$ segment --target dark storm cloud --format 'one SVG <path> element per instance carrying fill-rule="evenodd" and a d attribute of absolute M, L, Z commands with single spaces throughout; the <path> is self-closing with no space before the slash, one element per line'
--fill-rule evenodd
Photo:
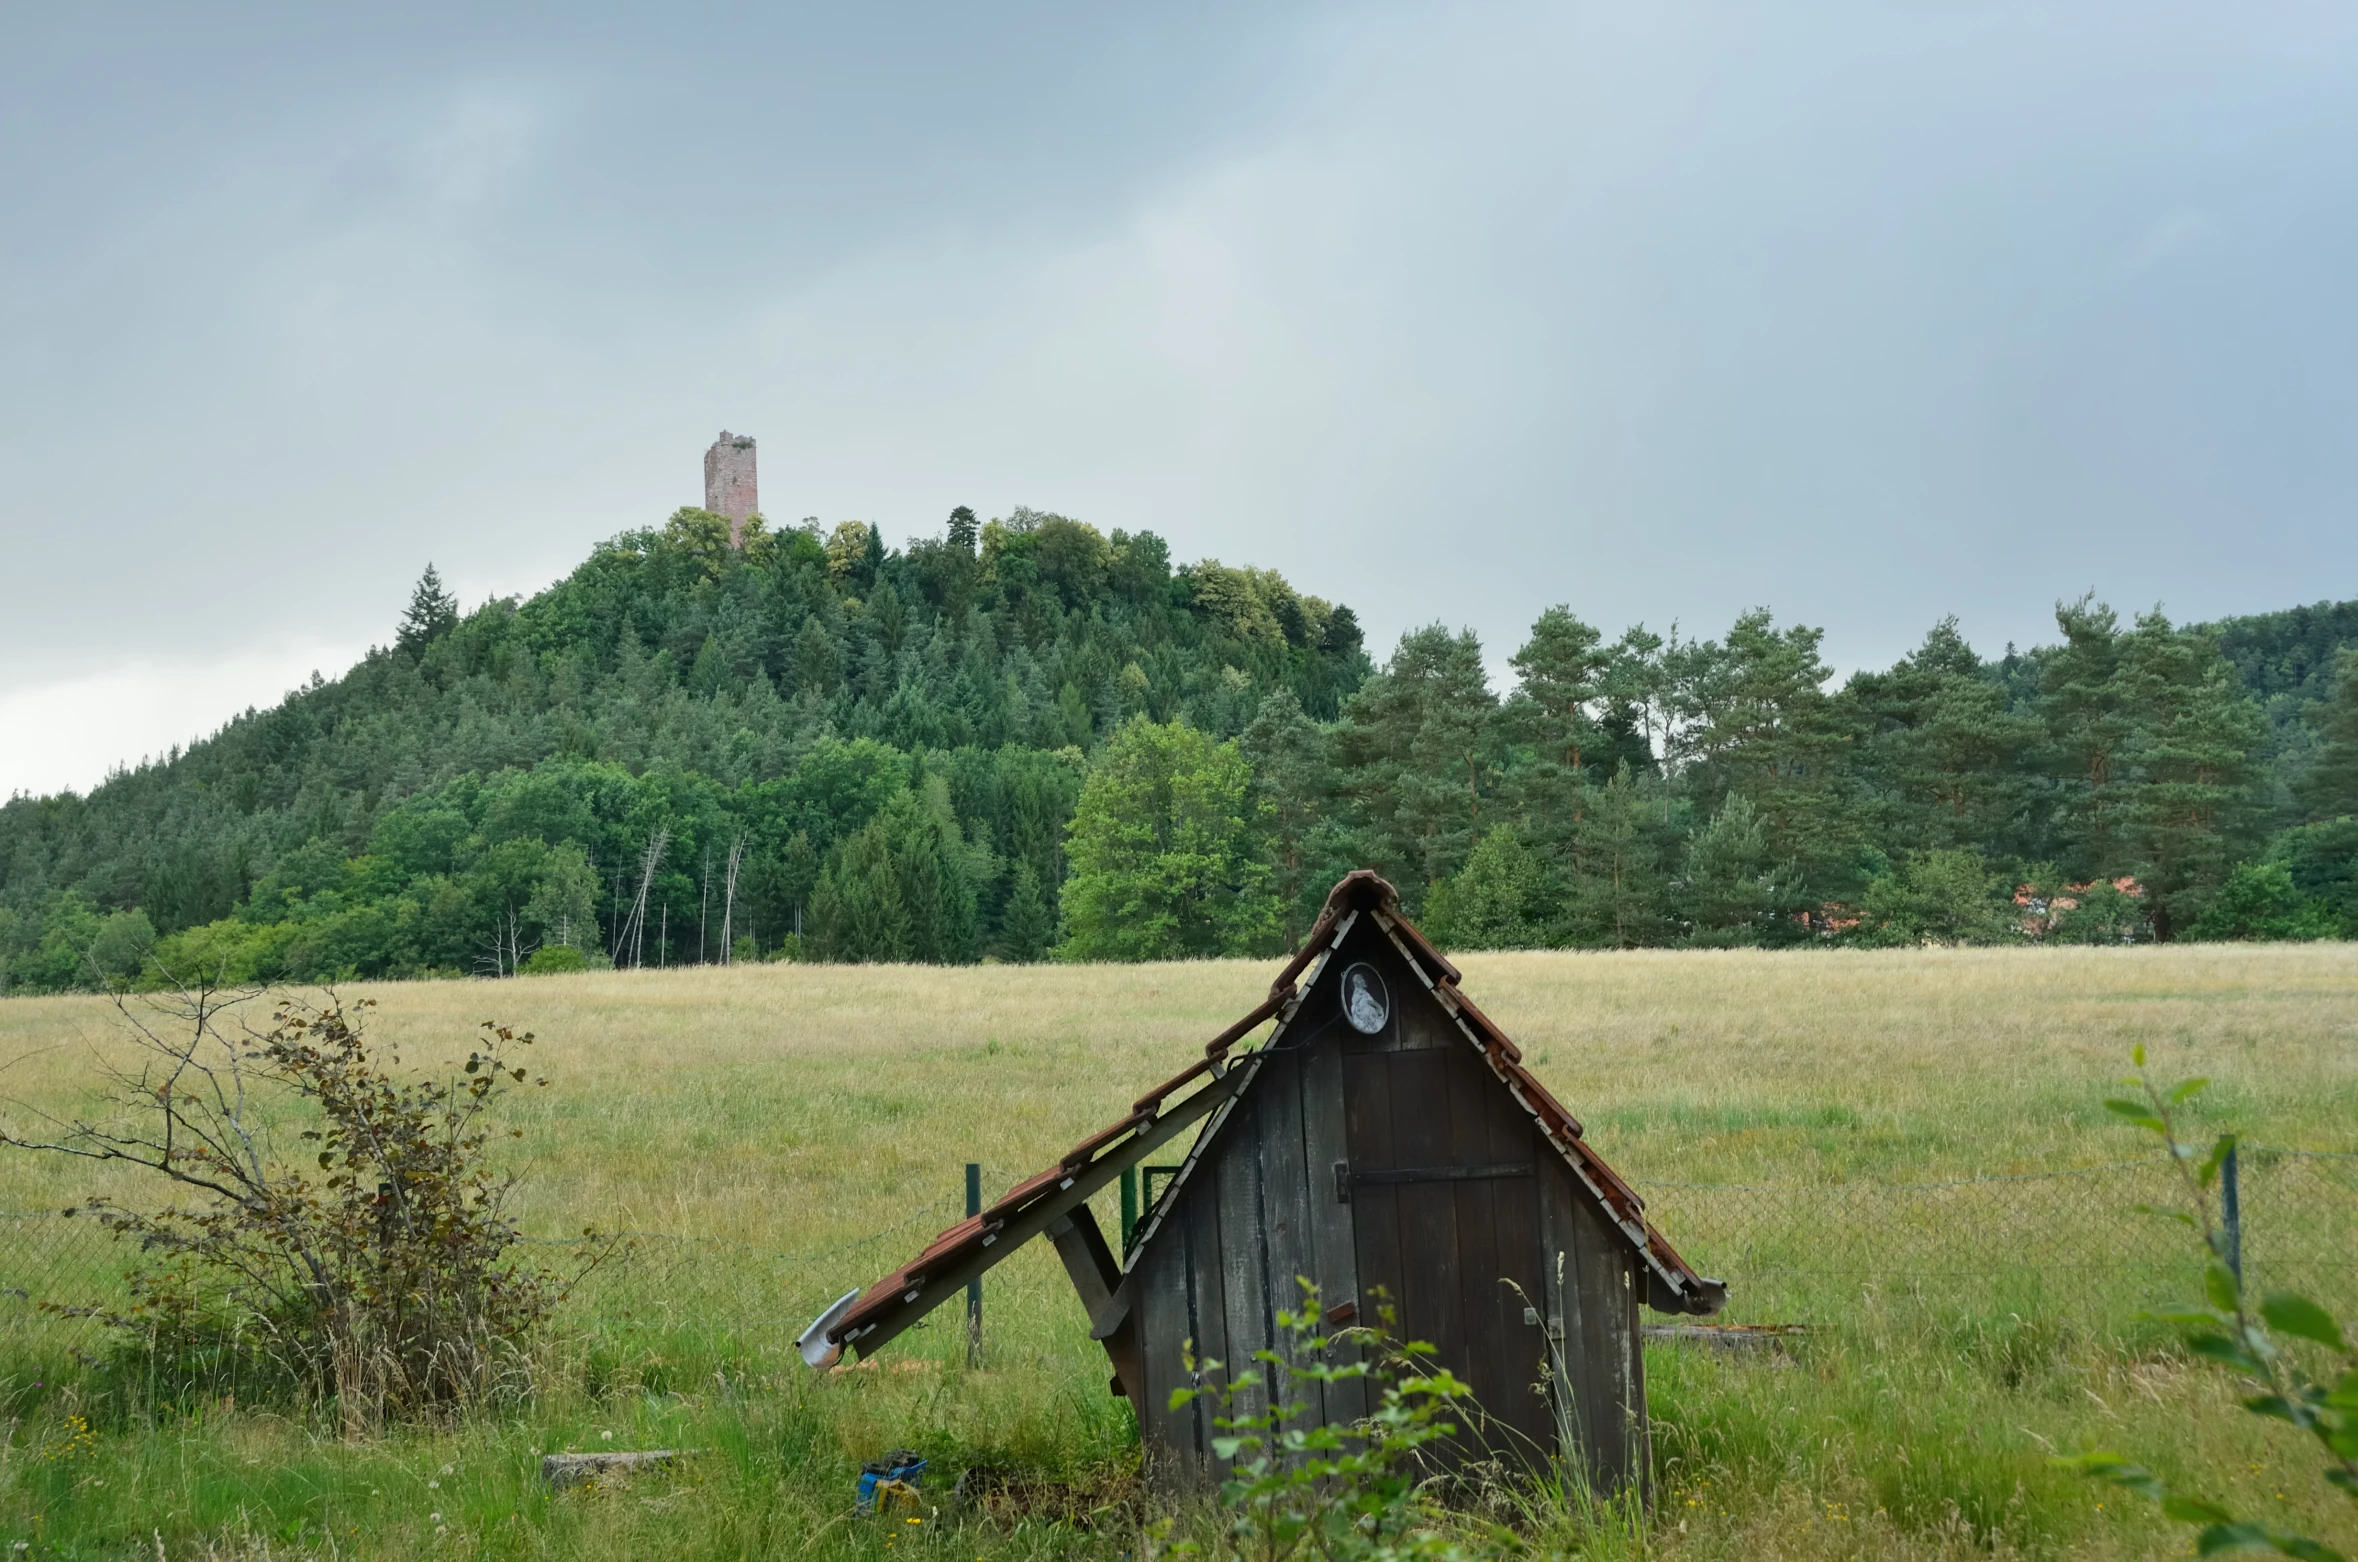
<path fill-rule="evenodd" d="M 1169 535 L 1178 554 L 1267 563 L 1357 607 L 1382 638 L 1432 617 L 1477 626 L 1500 654 L 1546 603 L 1713 634 L 1755 602 L 1822 625 L 1846 665 L 1888 660 L 1948 611 L 1985 647 L 2040 636 L 2051 601 L 2086 589 L 2195 618 L 2358 592 L 2350 421 L 2358 394 L 2353 13 L 2336 8 L 1787 5 L 1755 8 L 857 8 L 613 13 L 417 8 L 382 15 L 118 8 L 0 26 L 0 521 L 10 566 L 0 641 L 0 714 L 96 755 L 156 748 L 284 681 L 384 635 L 427 556 L 471 594 L 533 588 L 605 536 L 695 498 L 699 451 L 723 424 L 761 437 L 765 509 L 931 530 L 950 506 L 1034 504 Z"/>

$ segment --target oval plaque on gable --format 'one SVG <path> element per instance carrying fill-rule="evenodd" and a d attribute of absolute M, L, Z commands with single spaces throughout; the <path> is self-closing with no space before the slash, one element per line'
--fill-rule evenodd
<path fill-rule="evenodd" d="M 1341 1007 L 1349 1024 L 1362 1034 L 1375 1035 L 1383 1029 L 1389 1018 L 1388 991 L 1378 971 L 1370 963 L 1358 962 L 1347 968 L 1341 976 Z"/>

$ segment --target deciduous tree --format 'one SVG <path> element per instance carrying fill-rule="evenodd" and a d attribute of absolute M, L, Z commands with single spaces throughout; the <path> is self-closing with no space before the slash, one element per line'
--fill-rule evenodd
<path fill-rule="evenodd" d="M 1233 741 L 1223 743 L 1181 723 L 1158 724 L 1140 716 L 1125 724 L 1101 750 L 1079 795 L 1068 838 L 1071 877 L 1063 891 L 1067 958 L 1078 960 L 1175 959 L 1260 952 L 1274 942 L 1279 920 L 1262 820 L 1251 794 L 1250 768 Z"/>

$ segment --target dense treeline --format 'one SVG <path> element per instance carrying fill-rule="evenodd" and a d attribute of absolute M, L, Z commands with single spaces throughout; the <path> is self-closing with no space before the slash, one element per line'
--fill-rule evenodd
<path fill-rule="evenodd" d="M 1245 736 L 1276 814 L 1303 822 L 1281 845 L 1311 866 L 1292 906 L 1346 861 L 1375 861 L 1400 875 L 1438 936 L 1465 946 L 1742 945 L 1837 939 L 1870 943 L 2068 938 L 2350 936 L 2358 920 L 2358 652 L 2344 647 L 2291 691 L 2278 719 L 2241 684 L 2216 629 L 2175 627 L 2157 611 L 2124 624 L 2109 608 L 2086 599 L 2057 609 L 2062 643 L 1987 663 L 1945 621 L 1899 664 L 1831 688 L 1817 629 L 1777 626 L 1765 610 L 1743 615 L 1722 639 L 1691 641 L 1633 630 L 1613 644 L 1562 608 L 1544 614 L 1512 661 L 1518 685 L 1502 700 L 1488 686 L 1472 635 L 1417 631 L 1348 703 L 1326 743 Z M 2245 622 L 2243 640 L 2257 665 L 2287 666 Z"/>
<path fill-rule="evenodd" d="M 461 614 L 428 571 L 392 646 L 183 752 L 113 777 L 87 797 L 17 798 L 0 810 L 0 981 L 19 992 L 200 971 L 244 979 L 457 974 L 753 958 L 960 961 L 1262 953 L 1298 937 L 1325 886 L 1351 865 L 1383 869 L 1438 936 L 1466 947 L 2351 936 L 2358 908 L 2358 603 L 2187 628 L 2081 601 L 2058 609 L 2059 644 L 1985 661 L 1946 623 L 1896 666 L 1833 686 L 1816 631 L 1749 613 L 1714 641 L 1629 630 L 1614 641 L 1560 608 L 1535 624 L 1501 693 L 1472 634 L 1416 630 L 1375 670 L 1351 615 L 1262 570 L 1172 565 L 1162 540 L 1027 511 L 983 525 L 962 508 L 943 534 L 891 552 L 867 525 L 750 531 L 740 549 L 705 511 L 614 540 L 546 593 Z"/>

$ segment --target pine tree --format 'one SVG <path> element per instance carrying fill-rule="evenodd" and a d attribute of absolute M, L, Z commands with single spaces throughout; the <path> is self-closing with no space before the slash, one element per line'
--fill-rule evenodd
<path fill-rule="evenodd" d="M 1578 868 L 1571 881 L 1570 942 L 1591 947 L 1632 948 L 1665 941 L 1668 885 L 1663 868 L 1662 834 L 1665 828 L 1647 786 L 1623 763 L 1604 787 L 1589 787 L 1578 830 Z"/>
<path fill-rule="evenodd" d="M 842 677 L 842 661 L 839 646 L 817 613 L 808 615 L 793 640 L 788 655 L 788 675 L 794 695 L 825 697 L 834 693 Z"/>
<path fill-rule="evenodd" d="M 1625 753 L 1616 757 L 1630 759 L 1633 769 L 1662 768 L 1669 757 L 1671 725 L 1669 678 L 1665 660 L 1668 647 L 1664 639 L 1639 624 L 1631 627 L 1608 650 L 1600 687 L 1608 708 L 1608 726 L 1616 720 L 1635 733 L 1643 750 L 1643 759 Z M 1677 640 L 1677 625 L 1672 624 L 1671 641 Z"/>
<path fill-rule="evenodd" d="M 821 868 L 812 890 L 805 946 L 808 958 L 820 961 L 835 961 L 851 958 L 843 954 L 839 931 L 845 923 L 844 906 L 831 865 Z"/>
<path fill-rule="evenodd" d="M 1041 887 L 1039 876 L 1028 861 L 1018 861 L 1011 876 L 1011 886 L 1001 923 L 1000 949 L 1003 958 L 1011 962 L 1028 963 L 1044 959 L 1054 939 L 1055 914 Z"/>
<path fill-rule="evenodd" d="M 806 830 L 796 830 L 779 855 L 775 871 L 776 890 L 785 901 L 790 931 L 798 937 L 803 933 L 805 921 L 820 872 L 820 861 Z"/>
<path fill-rule="evenodd" d="M 1538 856 L 1533 873 L 1554 884 L 1565 880 L 1578 869 L 1578 832 L 1593 774 L 1610 777 L 1627 753 L 1628 713 L 1617 705 L 1611 713 L 1624 718 L 1620 731 L 1609 733 L 1595 718 L 1594 707 L 1603 701 L 1617 650 L 1605 647 L 1600 634 L 1561 605 L 1547 609 L 1533 626 L 1529 639 L 1510 661 L 1518 676 L 1518 690 L 1500 714 L 1499 729 L 1516 747 L 1502 777 L 1502 797 L 1518 823 L 1521 838 Z"/>
<path fill-rule="evenodd" d="M 1758 810 L 1778 858 L 1794 862 L 1816 893 L 1839 895 L 1858 830 L 1855 814 L 1848 806 L 1848 767 L 1856 731 L 1850 713 L 1824 691 L 1831 672 L 1821 658 L 1822 630 L 1801 625 L 1778 631 L 1765 608 L 1740 615 L 1724 642 L 1694 642 L 1666 649 L 1669 702 L 1678 725 L 1670 740 L 1685 789 L 1699 805 L 1716 809 L 1729 795 L 1744 794 Z"/>
<path fill-rule="evenodd" d="M 2166 942 L 2198 915 L 2203 902 L 2225 880 L 2248 824 L 2245 814 L 2253 772 L 2252 755 L 2265 731 L 2265 717 L 2238 686 L 2209 636 L 2175 629 L 2159 611 L 2139 616 L 2132 631 L 2122 638 L 2118 668 L 2119 706 L 2131 725 L 2122 751 L 2131 775 L 2120 812 L 2121 837 L 2145 886 L 2155 938 Z"/>
<path fill-rule="evenodd" d="M 1575 772 L 1584 769 L 1585 749 L 1593 745 L 1597 732 L 1591 708 L 1602 696 L 1612 657 L 1603 645 L 1599 631 L 1575 617 L 1565 605 L 1549 607 L 1534 624 L 1528 642 L 1510 659 L 1519 679 L 1519 694 L 1530 703 L 1524 721 L 1543 760 Z"/>
<path fill-rule="evenodd" d="M 1305 934 L 1328 885 L 1336 878 L 1335 844 L 1324 839 L 1334 775 L 1325 734 L 1306 716 L 1292 690 L 1278 689 L 1265 697 L 1253 721 L 1239 737 L 1240 748 L 1252 766 L 1252 793 L 1266 813 L 1275 863 L 1274 889 L 1281 909 L 1281 939 L 1290 948 Z"/>
<path fill-rule="evenodd" d="M 848 962 L 901 962 L 911 958 L 910 918 L 903 897 L 901 878 L 886 823 L 878 818 L 849 838 L 828 870 L 823 870 L 812 899 L 813 951 L 820 960 Z"/>
<path fill-rule="evenodd" d="M 900 901 L 907 915 L 907 957 L 923 963 L 962 964 L 975 959 L 977 898 L 975 864 L 963 838 L 942 777 L 928 774 L 911 790 L 895 797 L 877 821 L 889 836 Z"/>
<path fill-rule="evenodd" d="M 1690 837 L 1682 876 L 1680 908 L 1689 929 L 1686 942 L 1701 947 L 1741 947 L 1781 941 L 1775 935 L 1803 902 L 1795 870 L 1775 859 L 1764 823 L 1748 799 L 1740 794 L 1730 796 L 1708 823 Z"/>
<path fill-rule="evenodd" d="M 2065 643 L 2048 656 L 2040 672 L 2039 714 L 2045 729 L 2048 771 L 2057 788 L 2056 825 L 2067 846 L 2065 870 L 2086 879 L 2123 871 L 2119 838 L 2117 769 L 2129 732 L 2118 679 L 2121 637 L 2116 613 L 2090 596 L 2056 607 L 2056 618 Z"/>
<path fill-rule="evenodd" d="M 396 647 L 414 656 L 420 654 L 426 646 L 455 627 L 459 618 L 457 599 L 446 591 L 434 565 L 429 562 L 415 588 L 396 634 Z"/>
<path fill-rule="evenodd" d="M 1435 915 L 1429 919 L 1426 930 L 1449 947 L 1482 950 L 1545 947 L 1550 941 L 1546 868 L 1510 827 L 1499 825 L 1486 832 L 1462 871 L 1446 885 L 1447 895 L 1436 893 Z"/>
<path fill-rule="evenodd" d="M 2040 732 L 2035 720 L 2010 709 L 2006 688 L 1963 639 L 1953 616 L 1934 626 L 1920 648 L 1883 673 L 1859 673 L 1844 688 L 1842 699 L 1856 710 L 1864 736 L 1858 771 L 1877 802 L 1877 832 L 1886 849 L 1970 847 L 1989 853 L 2002 851 L 2015 835 L 2026 804 L 2024 767 Z"/>
<path fill-rule="evenodd" d="M 2332 695 L 2309 716 L 2320 741 L 2300 793 L 2305 816 L 2311 822 L 2358 816 L 2358 647 L 2339 650 L 2332 665 Z"/>
<path fill-rule="evenodd" d="M 1452 876 L 1463 866 L 1485 824 L 1484 803 L 1497 801 L 1497 702 L 1489 687 L 1478 640 L 1471 630 L 1453 634 L 1435 625 L 1405 634 L 1384 672 L 1369 679 L 1345 706 L 1337 736 L 1347 795 L 1352 801 L 1361 859 L 1388 870 L 1418 904 L 1427 890 Z"/>

